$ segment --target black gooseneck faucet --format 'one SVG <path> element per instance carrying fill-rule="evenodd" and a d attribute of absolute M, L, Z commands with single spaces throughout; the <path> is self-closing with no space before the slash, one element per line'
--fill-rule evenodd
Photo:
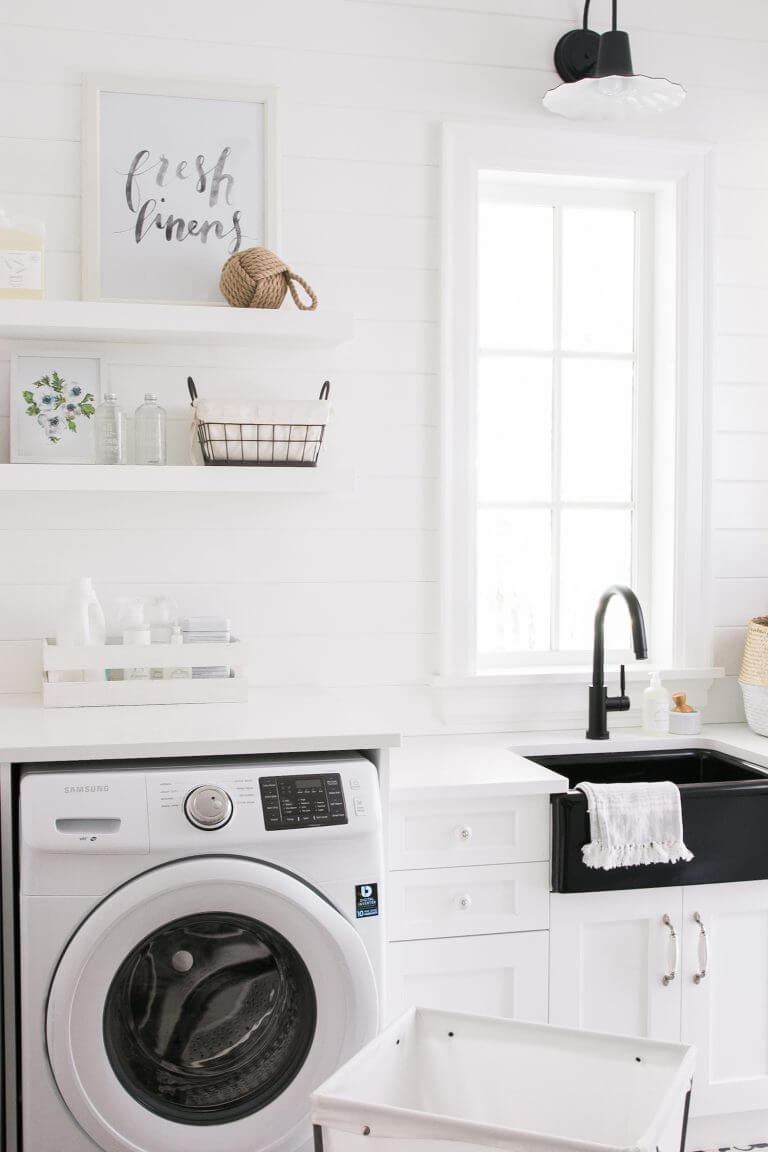
<path fill-rule="evenodd" d="M 592 684 L 589 689 L 589 704 L 587 738 L 594 740 L 608 739 L 607 715 L 608 711 L 627 711 L 630 707 L 630 700 L 625 691 L 625 668 L 622 663 L 620 670 L 620 696 L 609 697 L 604 682 L 604 624 L 606 611 L 611 598 L 617 594 L 624 598 L 630 614 L 635 657 L 639 660 L 647 659 L 647 645 L 643 612 L 637 596 L 628 586 L 612 585 L 601 595 L 596 611 L 594 629 L 593 670 Z"/>

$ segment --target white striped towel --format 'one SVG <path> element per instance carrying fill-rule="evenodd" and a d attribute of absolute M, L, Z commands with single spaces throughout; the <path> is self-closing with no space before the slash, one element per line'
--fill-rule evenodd
<path fill-rule="evenodd" d="M 665 782 L 595 784 L 584 782 L 576 786 L 586 795 L 590 824 L 591 841 L 582 848 L 583 863 L 590 868 L 608 870 L 619 867 L 693 860 L 693 856 L 684 843 L 681 805 L 679 789 L 673 782 Z"/>

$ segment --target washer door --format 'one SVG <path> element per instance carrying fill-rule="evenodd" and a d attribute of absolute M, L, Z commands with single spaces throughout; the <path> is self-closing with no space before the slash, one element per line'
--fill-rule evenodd
<path fill-rule="evenodd" d="M 370 961 L 356 929 L 318 893 L 293 876 L 265 863 L 233 857 L 200 857 L 163 866 L 137 877 L 103 901 L 80 926 L 63 954 L 52 983 L 47 1012 L 48 1051 L 53 1074 L 64 1101 L 82 1128 L 104 1152 L 211 1152 L 217 1125 L 225 1131 L 227 1152 L 293 1152 L 309 1138 L 309 1094 L 343 1062 L 377 1033 L 378 997 Z"/>

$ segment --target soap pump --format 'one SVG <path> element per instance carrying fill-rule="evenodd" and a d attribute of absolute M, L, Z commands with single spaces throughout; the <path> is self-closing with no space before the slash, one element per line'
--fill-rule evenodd
<path fill-rule="evenodd" d="M 667 690 L 663 687 L 660 674 L 657 670 L 651 674 L 650 685 L 643 693 L 642 706 L 642 717 L 643 729 L 648 732 L 665 733 L 669 731 L 670 696 Z"/>

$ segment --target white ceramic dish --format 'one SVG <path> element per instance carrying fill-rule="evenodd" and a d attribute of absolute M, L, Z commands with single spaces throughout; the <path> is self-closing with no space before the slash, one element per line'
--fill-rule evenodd
<path fill-rule="evenodd" d="M 672 734 L 685 735 L 689 736 L 699 734 L 702 728 L 702 716 L 701 712 L 697 711 L 686 713 L 671 711 L 669 714 L 669 732 Z"/>

